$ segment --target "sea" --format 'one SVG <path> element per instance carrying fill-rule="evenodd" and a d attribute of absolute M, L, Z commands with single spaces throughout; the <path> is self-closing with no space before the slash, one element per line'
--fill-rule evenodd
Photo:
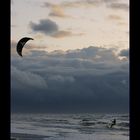
<path fill-rule="evenodd" d="M 105 114 L 95 113 L 91 114 L 87 113 L 83 114 L 49 114 L 45 113 L 39 114 L 29 114 L 16 113 L 12 113 L 11 116 L 11 140 L 129 140 L 129 114 Z M 115 125 L 111 128 L 109 127 L 113 119 L 116 119 L 116 125 Z"/>

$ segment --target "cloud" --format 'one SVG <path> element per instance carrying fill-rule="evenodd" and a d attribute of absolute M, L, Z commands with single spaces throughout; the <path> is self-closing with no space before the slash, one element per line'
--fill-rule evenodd
<path fill-rule="evenodd" d="M 129 8 L 128 4 L 124 3 L 116 3 L 115 2 L 107 4 L 107 7 L 111 8 L 115 10 L 118 10 L 116 9 L 121 10 L 128 10 Z"/>
<path fill-rule="evenodd" d="M 60 30 L 57 24 L 53 21 L 49 19 L 42 19 L 38 24 L 31 22 L 30 21 L 30 26 L 33 31 L 42 33 L 48 36 L 50 36 L 56 38 L 60 38 L 72 36 L 80 36 L 84 34 L 82 33 L 73 33 L 69 31 L 64 30 Z"/>
<path fill-rule="evenodd" d="M 62 2 L 61 4 L 57 4 L 57 5 L 62 7 L 65 8 L 73 8 L 84 7 L 88 8 L 86 7 L 90 8 L 88 7 L 94 7 L 101 6 L 105 4 L 108 8 L 117 9 L 124 10 L 128 10 L 129 8 L 128 4 L 126 1 L 125 3 L 120 0 L 116 0 L 114 3 L 114 0 L 81 0 L 79 1 L 70 1 L 72 2 L 68 1 Z M 53 4 L 49 3 L 44 3 L 44 5 L 50 7 L 48 6 L 53 6 Z"/>
<path fill-rule="evenodd" d="M 73 33 L 69 31 L 61 31 L 63 30 L 57 32 L 53 35 L 52 36 L 52 37 L 59 38 L 67 37 L 72 36 L 80 36 L 84 34 L 82 33 Z"/>
<path fill-rule="evenodd" d="M 120 51 L 119 56 L 120 56 L 128 58 L 129 56 L 129 50 L 128 49 L 124 49 Z"/>
<path fill-rule="evenodd" d="M 45 2 L 42 7 L 46 7 L 51 9 L 50 10 L 49 16 L 59 17 L 61 18 L 72 17 L 70 16 L 66 14 L 65 15 L 64 7 L 60 4 L 55 4 L 47 2 Z"/>
<path fill-rule="evenodd" d="M 116 0 L 114 3 L 114 0 L 79 0 L 81 1 L 75 0 L 77 1 L 66 1 L 62 2 L 59 4 L 55 4 L 47 2 L 46 1 L 43 5 L 43 7 L 46 7 L 55 8 L 56 6 L 56 10 L 58 7 L 58 9 L 60 8 L 63 12 L 63 9 L 68 8 L 72 8 L 87 7 L 85 8 L 89 7 L 93 7 L 102 6 L 104 4 L 108 7 L 113 9 L 117 9 L 128 10 L 129 6 L 128 7 L 128 3 L 124 3 L 120 0 Z M 58 12 L 59 14 L 59 11 Z"/>
<path fill-rule="evenodd" d="M 63 1 L 62 6 L 67 7 L 76 7 L 74 8 L 81 7 L 89 7 L 93 6 L 91 7 L 96 6 L 98 6 L 103 3 L 102 2 L 101 0 L 88 0 L 84 1 L 86 0 L 83 0 L 79 1 L 67 2 L 69 1 L 65 2 L 64 3 Z"/>
<path fill-rule="evenodd" d="M 65 82 L 74 82 L 75 81 L 74 77 L 70 76 L 66 76 L 58 75 L 51 75 L 48 79 L 52 81 Z"/>
<path fill-rule="evenodd" d="M 57 7 L 53 7 L 55 8 L 52 8 L 52 10 L 49 15 L 51 16 L 60 17 L 64 17 L 62 18 L 67 17 L 64 13 L 64 12 L 61 8 Z"/>
<path fill-rule="evenodd" d="M 40 20 L 40 21 L 37 25 L 37 23 L 30 22 L 30 26 L 33 31 L 38 32 L 44 33 L 46 35 L 51 35 L 57 32 L 58 30 L 58 25 L 53 21 L 49 19 L 44 19 Z"/>
<path fill-rule="evenodd" d="M 117 15 L 110 15 L 109 14 L 108 19 L 113 20 L 122 20 L 121 16 Z"/>
<path fill-rule="evenodd" d="M 120 60 L 115 54 L 113 49 L 99 48 L 100 47 L 91 46 L 87 48 L 73 50 L 63 51 L 54 51 L 49 53 L 44 51 L 31 51 L 32 54 L 28 55 L 24 59 L 19 59 L 12 55 L 11 60 L 12 70 L 11 68 L 12 92 L 12 111 L 41 112 L 83 112 L 89 111 L 98 112 L 108 111 L 113 112 L 124 111 L 128 111 L 129 105 L 129 62 Z"/>
<path fill-rule="evenodd" d="M 53 5 L 51 8 L 51 11 L 49 15 L 52 16 L 64 18 L 65 17 L 71 17 L 67 15 L 64 13 L 64 12 L 63 8 L 61 6 L 57 5 Z"/>
<path fill-rule="evenodd" d="M 60 31 L 56 32 L 53 36 L 52 34 L 52 37 L 59 38 L 60 38 L 68 36 L 72 36 L 73 35 L 72 32 L 68 31 Z"/>
<path fill-rule="evenodd" d="M 16 67 L 12 66 L 11 69 L 11 76 L 12 82 L 11 80 L 12 84 L 12 87 L 15 88 L 22 90 L 25 90 L 26 88 L 30 90 L 35 89 L 33 90 L 38 89 L 46 89 L 47 87 L 47 85 L 43 78 L 44 77 L 39 76 L 41 75 L 34 74 L 34 73 L 21 70 L 17 69 Z"/>

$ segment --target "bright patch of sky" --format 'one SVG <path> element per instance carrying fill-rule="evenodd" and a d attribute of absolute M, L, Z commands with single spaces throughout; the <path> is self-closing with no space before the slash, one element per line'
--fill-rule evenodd
<path fill-rule="evenodd" d="M 46 46 L 46 51 L 61 50 L 78 49 L 87 47 L 91 46 L 95 46 L 110 47 L 114 46 L 119 48 L 124 49 L 128 48 L 129 40 L 129 10 L 127 10 L 127 6 L 129 5 L 129 1 L 125 0 L 118 0 L 114 1 L 110 0 L 69 0 L 71 1 L 65 0 L 58 0 L 60 1 L 52 0 L 14 0 L 11 4 L 11 40 L 16 42 L 22 37 L 26 36 L 34 38 L 33 45 Z M 44 20 L 48 19 L 56 23 L 60 32 L 53 36 L 46 35 L 40 32 L 36 32 L 30 27 L 30 23 L 39 24 L 40 20 Z"/>

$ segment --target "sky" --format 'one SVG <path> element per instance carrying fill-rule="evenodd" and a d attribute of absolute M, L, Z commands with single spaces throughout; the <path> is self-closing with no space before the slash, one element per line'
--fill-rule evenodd
<path fill-rule="evenodd" d="M 13 111 L 34 112 L 128 112 L 129 108 L 129 0 L 45 0 L 12 0 L 11 3 L 11 85 L 12 109 Z M 19 39 L 25 36 L 30 37 L 35 39 L 28 42 L 23 50 L 23 58 L 19 57 L 16 52 L 16 45 Z"/>

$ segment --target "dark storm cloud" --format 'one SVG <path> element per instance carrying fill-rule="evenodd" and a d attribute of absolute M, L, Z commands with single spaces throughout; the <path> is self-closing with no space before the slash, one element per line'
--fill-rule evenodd
<path fill-rule="evenodd" d="M 30 22 L 30 26 L 33 31 L 39 32 L 43 33 L 47 35 L 51 35 L 57 32 L 58 30 L 58 26 L 55 22 L 50 20 L 51 19 L 44 19 L 40 20 L 40 21 L 37 25 L 37 23 Z"/>
<path fill-rule="evenodd" d="M 32 88 L 37 89 L 46 89 L 47 87 L 46 81 L 43 79 L 44 78 L 40 76 L 40 75 L 32 73 L 33 72 L 25 72 L 19 69 L 16 69 L 18 68 L 12 66 L 11 69 L 11 73 L 12 71 L 11 75 L 13 80 L 12 81 L 12 87 L 19 88 L 19 90 L 23 90 L 27 88 L 31 88 L 32 90 Z M 13 76 L 14 74 L 14 78 Z"/>
<path fill-rule="evenodd" d="M 120 51 L 122 52 L 119 53 L 119 56 L 123 56 L 128 58 L 129 56 L 129 50 L 128 49 L 124 49 Z"/>
<path fill-rule="evenodd" d="M 118 56 L 114 54 L 113 49 L 109 49 L 101 48 L 91 46 L 83 49 L 72 50 L 66 51 L 55 51 L 50 53 L 41 51 L 30 51 L 31 53 L 22 59 L 16 58 L 12 55 L 11 61 L 12 67 L 11 71 L 12 89 L 12 111 L 24 111 L 29 112 L 33 111 L 40 112 L 38 111 L 59 112 L 86 112 L 115 111 L 113 112 L 122 111 L 128 111 L 129 95 L 129 89 L 128 85 L 129 79 L 128 61 L 121 61 Z"/>

